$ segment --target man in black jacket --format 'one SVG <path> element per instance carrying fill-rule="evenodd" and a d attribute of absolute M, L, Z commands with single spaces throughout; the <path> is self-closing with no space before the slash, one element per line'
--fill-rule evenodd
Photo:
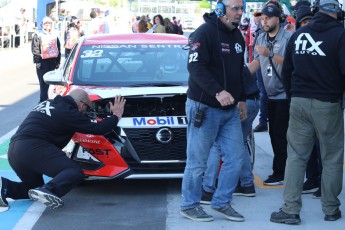
<path fill-rule="evenodd" d="M 287 133 L 288 145 L 288 155 L 285 173 L 284 204 L 280 211 L 271 213 L 271 222 L 291 224 L 297 224 L 301 222 L 299 214 L 302 206 L 301 196 L 306 166 L 316 138 L 319 140 L 323 167 L 321 186 L 322 195 L 321 199 L 322 209 L 325 215 L 324 221 L 334 221 L 342 217 L 339 209 L 340 203 L 338 196 L 341 192 L 343 176 L 344 130 L 343 111 L 341 105 L 345 79 L 345 31 L 342 24 L 338 21 L 343 13 L 336 0 L 321 0 L 317 6 L 319 10 L 308 25 L 300 28 L 292 35 L 287 47 L 283 68 L 284 86 L 288 95 L 291 99 L 289 128 Z"/>
<path fill-rule="evenodd" d="M 9 207 L 6 198 L 19 199 L 25 199 L 29 198 L 40 201 L 49 207 L 55 209 L 63 206 L 63 202 L 60 198 L 63 196 L 83 180 L 84 176 L 82 169 L 65 154 L 61 149 L 66 146 L 75 132 L 99 135 L 103 135 L 111 131 L 115 128 L 123 113 L 125 101 L 122 97 L 116 96 L 113 103 L 110 102 L 110 109 L 113 115 L 97 123 L 93 122 L 84 114 L 90 104 L 90 100 L 88 94 L 84 91 L 80 89 L 75 89 L 67 96 L 58 96 L 53 100 L 47 100 L 37 105 L 29 114 L 20 126 L 17 131 L 11 139 L 8 152 L 8 159 L 11 166 L 22 182 L 15 182 L 3 177 L 0 178 L 0 207 Z M 44 175 L 54 178 L 44 185 L 43 176 Z"/>
<path fill-rule="evenodd" d="M 218 181 L 218 186 L 213 196 L 211 207 L 222 214 L 227 218 L 234 221 L 244 221 L 244 217 L 235 211 L 230 204 L 232 199 L 232 194 L 236 187 L 243 162 L 244 149 L 240 118 L 237 107 L 238 101 L 245 101 L 244 95 L 242 73 L 244 62 L 244 54 L 245 44 L 241 32 L 237 29 L 243 12 L 243 0 L 226 0 L 217 3 L 216 12 L 204 15 L 205 23 L 194 32 L 190 38 L 190 46 L 188 67 L 189 73 L 189 88 L 187 92 L 186 112 L 188 121 L 187 134 L 187 161 L 182 184 L 183 199 L 180 214 L 192 220 L 199 221 L 212 221 L 213 217 L 205 213 L 200 205 L 202 189 L 202 176 L 205 171 L 210 150 L 214 143 L 220 146 L 223 162 Z M 240 109 L 245 118 L 246 110 L 245 103 L 241 103 Z"/>

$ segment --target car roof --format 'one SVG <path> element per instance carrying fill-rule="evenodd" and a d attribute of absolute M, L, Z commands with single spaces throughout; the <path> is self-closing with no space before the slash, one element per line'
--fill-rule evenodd
<path fill-rule="evenodd" d="M 184 36 L 180 35 L 173 34 L 155 33 L 132 33 L 130 34 L 104 34 L 88 36 L 84 38 L 83 45 L 93 45 L 114 44 L 187 44 L 188 38 Z"/>

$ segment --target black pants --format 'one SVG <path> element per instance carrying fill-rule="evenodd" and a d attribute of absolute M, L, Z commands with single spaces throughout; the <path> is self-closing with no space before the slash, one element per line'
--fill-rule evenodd
<path fill-rule="evenodd" d="M 17 36 L 15 38 L 15 47 L 21 46 L 20 45 L 20 35 L 19 37 L 20 33 L 20 26 L 17 24 L 15 24 L 15 32 Z"/>
<path fill-rule="evenodd" d="M 79 165 L 67 157 L 64 152 L 55 146 L 44 141 L 36 139 L 29 139 L 27 140 L 20 140 L 12 142 L 10 144 L 8 152 L 8 159 L 11 166 L 22 182 L 16 182 L 5 179 L 3 181 L 3 187 L 7 189 L 6 197 L 14 199 L 28 199 L 28 190 L 34 188 L 44 186 L 59 197 L 63 196 L 83 180 L 84 176 L 83 172 Z M 52 178 L 54 178 L 44 185 L 43 175 L 46 175 Z"/>
<path fill-rule="evenodd" d="M 289 117 L 289 100 L 276 100 L 268 99 L 268 111 L 269 129 L 269 133 L 273 150 L 274 155 L 273 162 L 273 174 L 280 177 L 284 177 L 285 172 L 285 168 L 287 156 L 287 139 L 286 135 L 288 127 Z"/>
<path fill-rule="evenodd" d="M 66 60 L 69 56 L 71 52 L 71 49 L 69 49 L 65 48 L 65 58 Z"/>
<path fill-rule="evenodd" d="M 39 103 L 48 99 L 48 93 L 49 85 L 44 82 L 43 75 L 48 72 L 56 69 L 56 65 L 57 64 L 51 61 L 42 60 L 42 62 L 40 68 L 36 68 L 36 71 L 38 78 L 40 86 L 40 98 Z"/>

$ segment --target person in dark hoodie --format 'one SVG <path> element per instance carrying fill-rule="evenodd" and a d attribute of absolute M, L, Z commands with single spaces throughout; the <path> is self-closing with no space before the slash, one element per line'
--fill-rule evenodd
<path fill-rule="evenodd" d="M 318 140 L 316 140 L 315 144 L 312 151 L 307 165 L 306 172 L 306 180 L 303 185 L 303 189 L 302 194 L 313 193 L 312 198 L 321 198 L 321 186 L 320 188 L 322 169 L 322 164 L 320 152 L 320 148 Z M 295 6 L 296 12 L 296 22 L 295 26 L 296 30 L 308 24 L 314 15 L 314 14 L 311 10 L 310 3 L 305 1 L 300 1 L 297 3 L 304 4 L 310 4 L 308 5 L 301 5 L 296 8 Z"/>
<path fill-rule="evenodd" d="M 243 118 L 246 118 L 246 110 L 245 103 L 240 103 L 239 108 L 237 106 L 239 101 L 245 101 L 242 74 L 244 66 L 244 55 L 245 43 L 242 35 L 238 28 L 242 15 L 244 7 L 242 0 L 226 0 L 217 3 L 215 12 L 203 14 L 205 22 L 190 36 L 190 46 L 188 66 L 189 76 L 189 87 L 187 92 L 186 113 L 188 121 L 187 132 L 187 161 L 182 183 L 183 200 L 181 206 L 180 214 L 192 220 L 199 221 L 212 221 L 213 217 L 205 212 L 200 204 L 202 189 L 202 176 L 206 169 L 210 150 L 214 143 L 220 146 L 223 163 L 219 175 L 218 186 L 213 196 L 211 207 L 232 221 L 244 221 L 244 217 L 235 211 L 230 204 L 232 199 L 232 194 L 236 187 L 243 162 L 244 149 L 239 110 Z"/>
<path fill-rule="evenodd" d="M 83 180 L 84 176 L 83 172 L 79 165 L 66 156 L 66 155 L 61 149 L 66 146 L 74 134 L 76 132 L 99 135 L 103 135 L 110 132 L 115 128 L 123 113 L 125 101 L 123 97 L 119 96 L 115 96 L 114 103 L 109 103 L 110 109 L 113 115 L 106 118 L 103 121 L 95 123 L 85 114 L 91 103 L 88 94 L 83 90 L 79 89 L 75 89 L 66 96 L 58 96 L 51 100 L 47 100 L 37 105 L 29 114 L 20 126 L 17 131 L 11 139 L 8 151 L 8 159 L 11 166 L 17 175 L 21 180 L 21 182 L 12 181 L 0 176 L 0 207 L 9 208 L 9 204 L 6 198 L 19 199 L 29 199 L 36 200 L 44 204 L 48 207 L 54 209 L 62 207 L 64 203 L 61 198 L 79 183 Z M 54 178 L 44 185 L 43 174 Z"/>
<path fill-rule="evenodd" d="M 323 169 L 321 183 L 322 198 L 321 203 L 325 221 L 335 221 L 341 218 L 340 203 L 338 197 L 342 190 L 344 151 L 344 127 L 342 103 L 342 96 L 344 91 L 345 61 L 345 31 L 342 24 L 337 20 L 342 20 L 339 16 L 344 14 L 336 0 L 321 0 L 317 6 L 319 10 L 308 25 L 300 28 L 292 35 L 287 47 L 283 68 L 283 82 L 288 96 L 291 100 L 289 128 L 287 133 L 288 145 L 288 156 L 285 174 L 284 203 L 280 211 L 271 213 L 270 221 L 280 223 L 297 224 L 301 222 L 299 214 L 302 207 L 301 195 L 306 167 L 309 158 L 316 139 L 319 139 Z"/>

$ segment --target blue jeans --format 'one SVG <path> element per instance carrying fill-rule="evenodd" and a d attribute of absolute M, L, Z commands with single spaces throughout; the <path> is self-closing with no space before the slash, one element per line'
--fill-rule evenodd
<path fill-rule="evenodd" d="M 252 126 L 252 124 L 259 111 L 259 100 L 247 100 L 246 102 L 248 118 L 241 123 L 243 136 L 244 148 L 244 159 L 241 172 L 240 177 L 241 186 L 246 187 L 252 186 L 254 183 L 254 177 L 252 173 L 251 162 L 248 147 L 247 149 L 246 141 L 249 134 L 249 130 Z M 205 191 L 213 193 L 216 188 L 216 180 L 218 176 L 218 170 L 220 166 L 221 154 L 221 150 L 216 142 L 211 149 L 209 158 L 207 164 L 207 169 L 204 175 L 203 180 L 203 187 Z"/>
<path fill-rule="evenodd" d="M 207 166 L 207 161 L 210 154 L 210 150 L 215 141 L 219 146 L 222 153 L 222 159 L 223 163 L 219 174 L 218 185 L 217 189 L 214 194 L 211 206 L 215 208 L 221 208 L 228 204 L 232 201 L 232 194 L 236 187 L 243 162 L 243 157 L 244 147 L 240 121 L 237 106 L 226 110 L 209 107 L 206 105 L 187 98 L 186 107 L 186 113 L 188 121 L 187 132 L 187 161 L 182 183 L 182 190 L 183 200 L 181 206 L 182 210 L 199 206 L 202 193 L 202 179 Z M 194 115 L 197 108 L 203 111 L 205 115 L 201 127 L 197 129 L 194 125 Z"/>
<path fill-rule="evenodd" d="M 262 73 L 260 68 L 256 73 L 257 79 L 257 83 L 260 93 L 260 105 L 259 124 L 262 125 L 267 125 L 268 117 L 268 109 L 267 102 L 268 98 L 263 81 Z"/>

